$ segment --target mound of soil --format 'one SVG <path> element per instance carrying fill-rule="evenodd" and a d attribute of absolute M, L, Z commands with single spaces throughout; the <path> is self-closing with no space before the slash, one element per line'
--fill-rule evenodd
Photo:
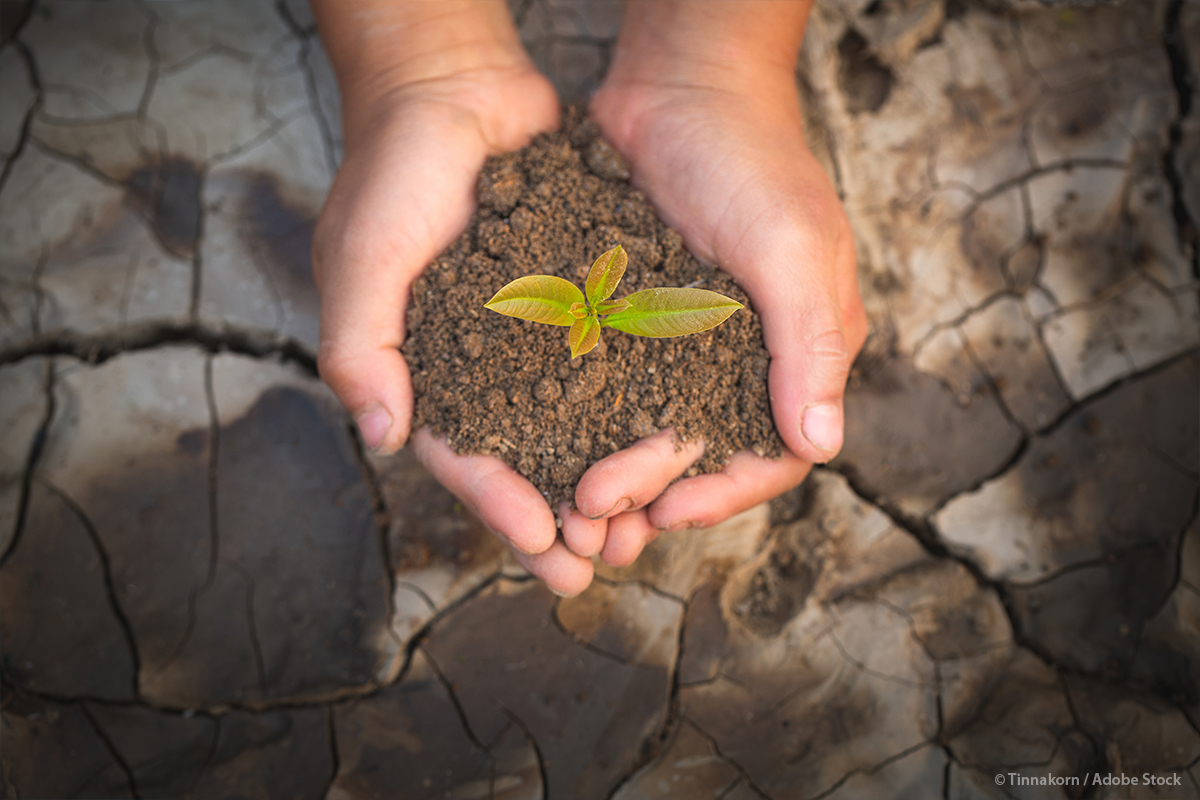
<path fill-rule="evenodd" d="M 573 498 L 576 482 L 590 464 L 668 426 L 683 440 L 704 439 L 707 450 L 689 474 L 719 471 L 735 451 L 747 449 L 776 458 L 783 449 L 771 415 L 766 385 L 769 360 L 758 319 L 740 287 L 727 274 L 699 262 L 684 249 L 681 237 L 659 220 L 643 195 L 629 185 L 626 165 L 577 109 L 569 109 L 560 132 L 538 136 L 525 150 L 489 158 L 478 181 L 479 209 L 466 230 L 414 283 L 403 352 L 412 371 L 415 396 L 414 427 L 427 426 L 447 439 L 454 452 L 496 455 L 532 482 L 553 506 Z M 619 242 L 629 253 L 629 266 L 613 298 L 659 286 L 693 286 L 717 291 L 747 305 L 715 330 L 680 338 L 650 339 L 604 328 L 598 348 L 572 361 L 565 328 L 526 322 L 489 311 L 483 306 L 505 283 L 528 274 L 558 275 L 582 287 L 593 259 Z"/>

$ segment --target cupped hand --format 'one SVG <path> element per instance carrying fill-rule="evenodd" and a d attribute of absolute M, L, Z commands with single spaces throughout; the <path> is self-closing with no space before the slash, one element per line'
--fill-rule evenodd
<path fill-rule="evenodd" d="M 841 448 L 843 437 L 843 395 L 850 364 L 866 338 L 867 323 L 857 287 L 853 237 L 835 189 L 805 143 L 797 91 L 791 71 L 757 72 L 748 83 L 735 74 L 722 83 L 709 72 L 703 81 L 665 80 L 615 68 L 590 105 L 603 134 L 629 160 L 634 181 L 696 256 L 729 272 L 746 292 L 762 321 L 765 344 L 771 356 L 768 384 L 774 420 L 788 451 L 777 461 L 739 452 L 722 472 L 685 479 L 667 486 L 701 454 L 698 445 L 676 452 L 666 431 L 594 464 L 580 480 L 575 497 L 580 514 L 563 526 L 566 543 L 578 552 L 596 552 L 613 565 L 629 564 L 659 531 L 710 526 L 799 484 L 814 463 L 829 462 Z M 588 518 L 608 518 L 606 539 L 598 545 L 597 524 Z"/>
<path fill-rule="evenodd" d="M 321 299 L 321 324 L 318 363 L 320 374 L 357 421 L 364 443 L 377 453 L 390 454 L 403 446 L 409 435 L 413 403 L 411 376 L 399 350 L 405 335 L 405 313 L 411 283 L 434 258 L 460 234 L 473 214 L 475 181 L 487 155 L 525 146 L 535 133 L 555 128 L 560 118 L 554 88 L 521 56 L 508 65 L 443 75 L 394 88 L 376 102 L 347 116 L 345 156 L 318 222 L 313 247 L 314 272 Z M 580 592 L 592 579 L 592 563 L 568 551 L 557 537 L 554 515 L 535 488 L 496 458 L 455 456 L 443 441 L 422 430 L 414 437 L 415 452 L 428 469 L 512 548 L 519 562 L 560 594 Z"/>

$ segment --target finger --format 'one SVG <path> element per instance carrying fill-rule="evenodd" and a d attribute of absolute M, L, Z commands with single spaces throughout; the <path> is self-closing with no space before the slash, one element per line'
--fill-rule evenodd
<path fill-rule="evenodd" d="M 318 367 L 321 378 L 334 392 L 344 406 L 351 411 L 364 445 L 373 452 L 389 455 L 400 449 L 408 438 L 413 402 L 410 373 L 398 349 L 385 345 L 368 345 L 360 347 L 350 345 L 343 348 L 323 347 L 319 350 Z"/>
<path fill-rule="evenodd" d="M 622 512 L 643 507 L 655 498 L 674 480 L 703 455 L 704 445 L 699 439 L 676 448 L 676 439 L 673 428 L 667 428 L 595 463 L 581 477 L 576 489 L 576 506 L 584 516 L 593 519 L 613 516 Z"/>
<path fill-rule="evenodd" d="M 734 515 L 775 497 L 800 483 L 807 475 L 813 465 L 786 451 L 779 460 L 762 458 L 748 451 L 740 451 L 733 456 L 721 472 L 696 476 L 675 483 L 647 508 L 649 523 L 656 529 L 668 531 L 689 528 L 712 527 Z"/>
<path fill-rule="evenodd" d="M 660 531 L 652 525 L 645 509 L 640 509 L 619 514 L 608 519 L 608 536 L 600 555 L 603 561 L 613 567 L 622 567 L 633 563 L 647 544 L 658 536 Z"/>
<path fill-rule="evenodd" d="M 318 368 L 320 375 L 354 417 L 365 445 L 376 453 L 391 454 L 400 448 L 408 438 L 413 401 L 410 373 L 399 350 L 404 338 L 404 325 L 409 282 L 422 265 L 413 264 L 376 268 L 374 251 L 359 255 L 340 247 L 335 254 L 314 245 L 314 268 L 319 276 L 322 295 Z"/>
<path fill-rule="evenodd" d="M 576 554 L 586 558 L 590 558 L 600 553 L 607 536 L 608 524 L 605 519 L 592 520 L 571 507 L 569 503 L 563 502 L 559 508 L 559 517 L 562 521 L 562 535 L 567 547 Z"/>
<path fill-rule="evenodd" d="M 523 568 L 541 580 L 551 591 L 560 596 L 570 597 L 582 593 L 590 584 L 594 574 L 594 568 L 590 559 L 581 557 L 571 552 L 562 540 L 555 540 L 549 549 L 541 553 L 533 555 L 514 550 L 513 555 Z"/>
<path fill-rule="evenodd" d="M 435 131 L 422 130 L 417 119 L 400 121 L 390 132 L 388 145 L 364 146 L 364 155 L 348 159 L 335 179 L 314 234 L 312 252 L 314 276 L 321 296 L 320 341 L 317 360 L 320 374 L 357 421 L 365 444 L 375 452 L 390 453 L 400 448 L 408 436 L 413 403 L 410 376 L 398 350 L 404 339 L 406 306 L 411 282 L 466 226 L 472 210 L 475 178 L 487 154 L 477 131 L 434 120 Z"/>
<path fill-rule="evenodd" d="M 761 245 L 741 255 L 751 263 L 766 265 L 771 269 L 744 270 L 740 278 L 762 320 L 764 341 L 772 357 L 768 380 L 773 414 L 781 436 L 791 452 L 808 462 L 825 463 L 840 451 L 843 441 L 843 395 L 850 364 L 851 351 L 843 321 L 838 272 L 846 268 L 839 237 L 820 230 L 817 224 L 794 225 L 783 219 L 778 230 L 760 238 Z M 830 214 L 829 224 L 840 224 L 840 215 Z"/>
<path fill-rule="evenodd" d="M 418 458 L 434 477 L 464 503 L 488 527 L 517 551 L 527 554 L 543 553 L 550 549 L 558 535 L 554 517 L 544 499 L 535 487 L 500 460 L 489 456 L 460 456 L 451 451 L 444 439 L 435 439 L 428 429 L 422 428 L 413 436 L 413 447 Z"/>

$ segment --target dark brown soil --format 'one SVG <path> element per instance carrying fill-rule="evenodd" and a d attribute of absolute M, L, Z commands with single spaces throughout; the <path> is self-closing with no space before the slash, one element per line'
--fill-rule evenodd
<path fill-rule="evenodd" d="M 455 452 L 497 455 L 531 481 L 553 505 L 573 498 L 575 484 L 590 464 L 670 425 L 684 441 L 702 438 L 707 451 L 690 473 L 719 471 L 734 452 L 744 449 L 775 457 L 783 450 L 771 416 L 766 384 L 769 360 L 758 319 L 740 288 L 727 274 L 698 262 L 684 249 L 681 238 L 659 220 L 643 195 L 631 187 L 621 158 L 599 137 L 595 126 L 573 109 L 566 113 L 562 132 L 539 136 L 527 149 L 488 159 L 478 182 L 479 210 L 462 236 L 414 283 L 404 353 L 412 371 L 416 401 L 414 427 L 427 426 L 446 437 Z M 532 323 L 496 314 L 482 307 L 501 286 L 528 274 L 556 274 L 582 286 L 592 260 L 619 242 L 629 253 L 629 266 L 613 298 L 657 286 L 695 286 L 721 292 L 747 305 L 715 330 L 679 338 L 649 339 L 605 328 L 597 349 L 572 361 L 565 328 Z"/>

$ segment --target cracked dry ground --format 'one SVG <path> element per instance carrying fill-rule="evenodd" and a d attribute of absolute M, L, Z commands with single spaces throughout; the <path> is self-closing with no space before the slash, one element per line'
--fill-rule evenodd
<path fill-rule="evenodd" d="M 846 452 L 795 491 L 714 529 L 660 537 L 633 568 L 606 569 L 583 597 L 559 601 L 522 573 L 493 539 L 405 453 L 388 460 L 365 457 L 346 416 L 315 377 L 316 303 L 307 256 L 313 221 L 340 157 L 336 90 L 305 5 L 295 1 L 152 2 L 5 4 L 0 67 L 0 561 L 4 797 L 520 798 L 1195 797 L 1200 793 L 1200 527 L 1198 508 L 1198 224 L 1200 210 L 1200 2 L 1130 2 L 1066 10 L 1025 3 L 894 0 L 819 3 L 797 73 L 812 145 L 838 183 L 855 230 L 872 335 L 851 380 Z M 513 7 L 529 50 L 569 99 L 593 88 L 610 55 L 619 12 L 615 3 L 524 0 Z M 1177 776 L 1169 788 L 996 786 L 995 774 Z"/>

